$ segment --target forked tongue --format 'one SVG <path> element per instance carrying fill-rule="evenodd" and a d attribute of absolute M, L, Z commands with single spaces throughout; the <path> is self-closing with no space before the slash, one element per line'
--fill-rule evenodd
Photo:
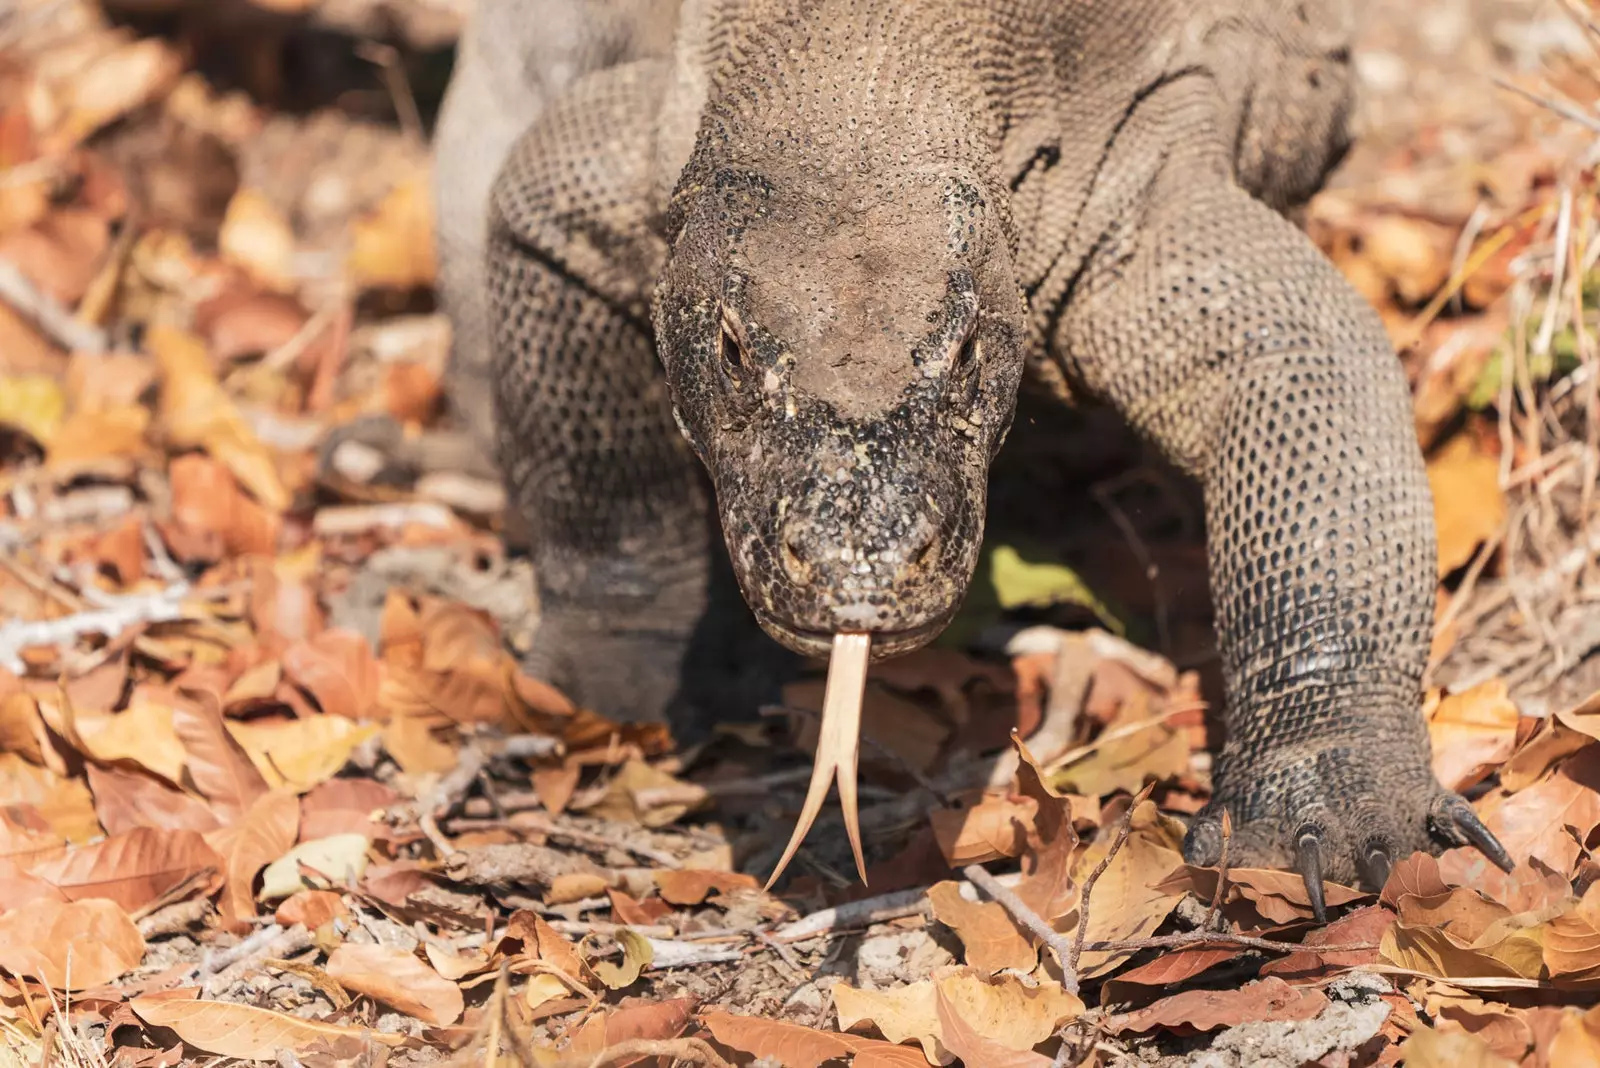
<path fill-rule="evenodd" d="M 770 889 L 794 856 L 815 821 L 827 795 L 830 778 L 837 781 L 842 814 L 860 878 L 865 885 L 867 880 L 860 836 L 857 800 L 857 772 L 863 697 L 870 652 L 871 635 L 863 632 L 842 632 L 835 636 L 825 692 L 820 732 L 813 769 L 802 811 L 786 848 L 765 887 Z"/>

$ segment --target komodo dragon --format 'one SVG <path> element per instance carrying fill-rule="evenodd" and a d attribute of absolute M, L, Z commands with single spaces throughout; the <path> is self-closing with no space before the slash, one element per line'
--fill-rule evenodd
<path fill-rule="evenodd" d="M 1418 849 L 1473 843 L 1503 868 L 1510 859 L 1464 800 L 1435 781 L 1418 699 L 1433 617 L 1435 541 L 1431 505 L 1402 375 L 1377 316 L 1283 214 L 1310 198 L 1347 146 L 1349 9 L 1340 0 L 684 0 L 671 47 L 582 75 L 539 107 L 489 192 L 486 271 L 498 453 L 514 506 L 529 523 L 543 613 L 535 667 L 586 703 L 634 719 L 700 700 L 694 686 L 731 668 L 714 653 L 747 629 L 726 565 L 763 631 L 793 652 L 824 655 L 835 633 L 869 631 L 878 656 L 928 643 L 953 617 L 976 567 L 990 461 L 1005 438 L 1023 377 L 1107 403 L 1203 487 L 1226 692 L 1227 743 L 1215 763 L 1213 800 L 1191 825 L 1183 850 L 1197 864 L 1219 860 L 1222 810 L 1232 814 L 1234 863 L 1297 867 L 1322 912 L 1321 877 L 1381 885 L 1393 860 Z"/>

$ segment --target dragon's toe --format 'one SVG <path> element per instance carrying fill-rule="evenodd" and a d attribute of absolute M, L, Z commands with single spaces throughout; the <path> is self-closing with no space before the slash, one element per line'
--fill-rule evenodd
<path fill-rule="evenodd" d="M 1394 863 L 1417 851 L 1437 852 L 1449 847 L 1473 844 L 1497 865 L 1509 871 L 1512 859 L 1463 798 L 1439 786 L 1424 761 L 1401 761 L 1381 748 L 1355 749 L 1332 746 L 1279 762 L 1264 770 L 1247 769 L 1227 753 L 1219 766 L 1218 787 L 1210 804 L 1195 818 L 1184 841 L 1184 854 L 1191 863 L 1208 866 L 1220 863 L 1223 846 L 1222 812 L 1228 811 L 1233 830 L 1228 846 L 1229 866 L 1290 868 L 1302 874 L 1317 918 L 1325 919 L 1322 880 L 1381 889 Z"/>

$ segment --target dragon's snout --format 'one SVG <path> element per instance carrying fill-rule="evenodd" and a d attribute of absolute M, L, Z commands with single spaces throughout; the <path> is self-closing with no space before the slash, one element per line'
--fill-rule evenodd
<path fill-rule="evenodd" d="M 880 547 L 869 548 L 838 539 L 831 530 L 820 527 L 808 518 L 794 517 L 785 522 L 779 532 L 781 564 L 789 580 L 797 586 L 825 585 L 838 589 L 893 591 L 915 581 L 919 573 L 936 561 L 940 539 L 938 527 L 926 518 L 920 516 L 915 518 L 904 533 L 886 540 Z"/>

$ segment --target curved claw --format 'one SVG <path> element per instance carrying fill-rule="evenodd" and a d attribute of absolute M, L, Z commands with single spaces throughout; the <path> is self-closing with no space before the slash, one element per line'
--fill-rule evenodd
<path fill-rule="evenodd" d="M 1361 866 L 1361 874 L 1367 885 L 1380 891 L 1388 880 L 1392 864 L 1390 856 L 1382 847 L 1375 846 L 1368 851 Z"/>
<path fill-rule="evenodd" d="M 1320 850 L 1320 833 L 1310 826 L 1301 829 L 1296 839 L 1297 868 L 1303 879 L 1316 921 L 1320 924 L 1327 923 L 1327 913 L 1324 894 Z"/>
<path fill-rule="evenodd" d="M 1515 867 L 1514 862 L 1500 842 L 1465 802 L 1459 802 L 1450 806 L 1449 815 L 1457 830 L 1499 868 L 1508 873 Z"/>

